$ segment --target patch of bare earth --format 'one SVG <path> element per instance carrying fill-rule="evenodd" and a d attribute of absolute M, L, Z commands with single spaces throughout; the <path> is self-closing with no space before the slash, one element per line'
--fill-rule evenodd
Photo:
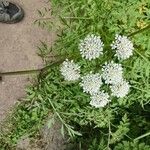
<path fill-rule="evenodd" d="M 51 32 L 51 33 L 36 26 L 32 23 L 38 18 L 37 11 L 37 10 L 42 8 L 43 7 L 50 7 L 46 0 L 11 0 L 14 2 L 18 4 L 24 9 L 25 13 L 25 17 L 23 21 L 19 23 L 15 24 L 6 24 L 0 23 L 0 72 L 14 71 L 30 69 L 34 69 L 41 68 L 43 64 L 41 59 L 37 54 L 37 46 L 39 45 L 40 41 L 40 40 L 45 41 L 50 45 L 51 44 L 52 44 L 55 38 L 55 34 Z M 31 77 L 31 75 L 20 75 L 22 76 L 10 76 L 4 77 L 2 82 L 0 82 L 0 122 L 6 117 L 9 111 L 14 105 L 17 101 L 17 100 L 23 98 L 21 97 L 25 97 L 25 88 L 29 83 L 29 76 Z"/>
<path fill-rule="evenodd" d="M 19 23 L 15 24 L 4 24 L 0 23 L 0 72 L 7 72 L 23 70 L 37 69 L 43 67 L 43 63 L 41 58 L 37 54 L 37 47 L 42 40 L 50 45 L 52 44 L 56 38 L 55 33 L 50 33 L 33 24 L 33 23 L 38 17 L 37 10 L 46 7 L 50 7 L 46 0 L 13 0 L 13 2 L 17 3 L 24 9 L 25 13 L 25 17 L 23 21 Z M 65 150 L 66 146 L 66 139 L 63 138 L 60 131 L 61 125 L 58 121 L 49 129 L 46 122 L 45 126 L 41 130 L 39 134 L 36 138 L 30 138 L 26 135 L 22 136 L 18 141 L 16 148 L 16 150 Z M 4 119 L 8 115 L 10 110 L 15 104 L 18 100 L 22 100 L 26 96 L 25 87 L 30 84 L 30 79 L 32 78 L 31 74 L 29 75 L 5 76 L 0 84 L 0 124 Z M 6 129 L 2 127 L 6 132 L 9 131 L 9 125 Z M 10 126 L 11 128 L 11 123 Z"/>
<path fill-rule="evenodd" d="M 32 139 L 26 136 L 23 137 L 18 141 L 16 149 L 19 150 L 69 150 L 67 149 L 66 148 L 67 142 L 66 138 L 62 138 L 64 137 L 62 136 L 60 131 L 61 127 L 61 125 L 58 121 L 50 128 L 48 128 L 47 124 L 45 125 L 39 134 L 36 138 Z"/>

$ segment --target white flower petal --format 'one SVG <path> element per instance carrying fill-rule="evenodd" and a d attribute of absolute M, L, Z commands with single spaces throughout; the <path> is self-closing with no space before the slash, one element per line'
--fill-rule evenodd
<path fill-rule="evenodd" d="M 112 90 L 112 95 L 118 97 L 118 98 L 122 98 L 126 96 L 129 92 L 130 87 L 129 83 L 124 80 L 121 81 L 121 82 L 115 85 L 110 86 L 111 92 Z"/>
<path fill-rule="evenodd" d="M 85 75 L 87 76 L 82 77 L 82 82 L 80 84 L 83 89 L 84 92 L 89 93 L 91 94 L 96 93 L 98 92 L 100 87 L 101 87 L 102 83 L 100 74 L 98 73 L 94 74 L 90 73 L 90 74 Z"/>
<path fill-rule="evenodd" d="M 106 84 L 115 84 L 119 83 L 122 79 L 123 78 L 122 73 L 123 75 L 123 69 L 121 65 L 121 64 L 114 63 L 112 60 L 110 63 L 105 63 L 105 64 L 102 69 L 103 73 L 102 72 L 102 77 L 105 81 Z"/>
<path fill-rule="evenodd" d="M 133 49 L 134 51 L 133 43 L 129 40 L 127 36 L 116 35 L 115 37 L 115 41 L 111 44 L 112 49 L 116 50 L 116 54 L 115 54 L 118 58 L 119 59 L 124 60 L 128 58 L 132 55 L 133 55 Z"/>
<path fill-rule="evenodd" d="M 95 94 L 94 93 L 91 97 L 90 105 L 91 105 L 97 108 L 106 106 L 109 102 L 110 102 L 108 93 L 104 93 L 104 91 L 100 91 L 102 92 L 99 92 Z"/>
<path fill-rule="evenodd" d="M 74 63 L 72 59 L 70 62 L 67 58 L 62 64 L 61 68 L 60 69 L 61 73 L 64 77 L 65 80 L 70 81 L 74 81 L 79 79 L 80 77 L 80 66 Z"/>
<path fill-rule="evenodd" d="M 81 40 L 81 43 L 79 45 L 80 52 L 83 58 L 90 60 L 98 58 L 102 53 L 103 55 L 103 47 L 104 45 L 102 41 L 101 40 L 100 36 L 96 36 L 92 34 L 93 35 L 89 35 L 83 40 Z"/>

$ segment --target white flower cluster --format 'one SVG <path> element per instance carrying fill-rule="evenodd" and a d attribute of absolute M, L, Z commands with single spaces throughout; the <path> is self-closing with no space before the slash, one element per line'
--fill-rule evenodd
<path fill-rule="evenodd" d="M 91 105 L 97 108 L 106 106 L 110 101 L 110 97 L 108 93 L 105 92 L 100 90 L 101 87 L 103 83 L 103 79 L 105 84 L 110 85 L 111 95 L 119 98 L 123 98 L 125 96 L 129 93 L 130 86 L 128 82 L 127 81 L 123 79 L 123 69 L 121 65 L 121 64 L 116 63 L 113 61 L 106 63 L 105 64 L 102 68 L 102 74 L 96 73 L 95 74 L 91 72 L 89 74 L 82 76 L 80 76 L 80 67 L 79 65 L 74 63 L 72 59 L 70 62 L 67 58 L 63 63 L 60 70 L 62 75 L 63 75 L 65 80 L 70 81 L 74 81 L 79 79 L 80 78 L 81 80 L 80 85 L 83 89 L 83 92 L 88 93 L 92 96 L 89 97 L 91 98 L 90 105 Z M 97 58 L 102 54 L 103 54 L 103 48 L 104 44 L 101 40 L 100 36 L 96 36 L 92 34 L 93 35 L 88 35 L 84 40 L 83 39 L 79 45 L 80 51 L 80 52 L 83 58 L 90 60 Z M 111 48 L 116 50 L 116 55 L 118 58 L 123 60 L 128 58 L 132 55 L 133 51 L 133 45 L 131 41 L 125 36 L 116 35 L 115 40 L 111 45 L 113 47 Z"/>
<path fill-rule="evenodd" d="M 123 68 L 122 68 L 121 64 L 114 63 L 112 60 L 110 63 L 105 63 L 105 66 L 103 66 L 102 71 L 103 71 L 102 76 L 105 81 L 106 84 L 115 84 L 119 83 L 122 79 L 123 78 L 122 76 L 123 72 Z"/>
<path fill-rule="evenodd" d="M 128 94 L 130 86 L 128 82 L 126 82 L 123 78 L 123 69 L 121 65 L 122 64 L 117 64 L 112 61 L 109 63 L 105 63 L 105 66 L 103 66 L 102 71 L 103 71 L 102 76 L 106 84 L 110 84 L 111 85 L 110 87 L 112 94 L 112 96 L 115 96 L 119 98 L 119 97 L 122 98 L 126 96 Z"/>
<path fill-rule="evenodd" d="M 118 97 L 118 98 L 122 98 L 126 96 L 128 94 L 130 87 L 129 83 L 127 81 L 123 80 L 121 82 L 115 85 L 110 86 L 111 92 L 112 90 L 112 95 Z"/>
<path fill-rule="evenodd" d="M 134 51 L 133 43 L 126 37 L 128 36 L 123 36 L 116 34 L 115 39 L 111 45 L 112 49 L 116 50 L 116 54 L 115 54 L 118 58 L 119 59 L 124 60 L 128 58 L 132 55 L 133 55 L 133 49 Z"/>
<path fill-rule="evenodd" d="M 83 58 L 90 60 L 97 58 L 102 54 L 103 54 L 103 47 L 104 45 L 102 41 L 101 40 L 100 36 L 96 36 L 92 34 L 90 35 L 89 35 L 83 40 L 81 40 L 81 43 L 79 45 L 80 52 Z"/>
<path fill-rule="evenodd" d="M 70 81 L 74 81 L 79 79 L 80 77 L 80 66 L 74 63 L 72 59 L 70 62 L 67 58 L 62 64 L 61 68 L 60 69 L 61 73 L 64 77 L 65 80 Z"/>
<path fill-rule="evenodd" d="M 90 105 L 91 105 L 97 108 L 106 106 L 108 102 L 110 102 L 108 93 L 104 93 L 104 91 L 100 91 L 102 92 L 98 91 L 100 92 L 93 94 L 91 97 Z"/>
<path fill-rule="evenodd" d="M 101 77 L 99 73 L 94 74 L 93 75 L 91 71 L 90 74 L 88 74 L 84 76 L 81 78 L 82 80 L 80 84 L 80 85 L 83 89 L 83 93 L 84 92 L 88 93 L 93 94 L 98 92 L 100 87 L 101 87 L 102 83 Z"/>

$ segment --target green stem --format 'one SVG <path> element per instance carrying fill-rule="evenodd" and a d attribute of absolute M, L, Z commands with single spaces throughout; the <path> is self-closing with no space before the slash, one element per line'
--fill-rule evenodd
<path fill-rule="evenodd" d="M 91 18 L 79 17 L 63 17 L 61 18 L 68 19 L 78 19 L 81 20 L 79 19 L 84 20 L 93 20 Z"/>
<path fill-rule="evenodd" d="M 129 37 L 133 36 L 137 34 L 141 33 L 146 30 L 150 29 L 150 24 L 144 28 L 134 32 L 127 36 Z"/>
<path fill-rule="evenodd" d="M 27 74 L 32 74 L 37 73 L 41 71 L 41 69 L 34 69 L 36 70 L 32 69 L 34 70 L 23 70 L 19 71 L 7 72 L 0 73 L 1 76 L 16 75 L 20 75 Z"/>
<path fill-rule="evenodd" d="M 109 117 L 108 124 L 108 137 L 107 150 L 110 150 L 111 136 L 112 132 L 111 131 L 111 122 Z M 110 104 L 108 104 L 108 109 L 110 109 Z"/>
<path fill-rule="evenodd" d="M 15 71 L 9 72 L 3 72 L 1 73 L 0 71 L 0 80 L 2 80 L 2 77 L 5 76 L 18 75 L 22 75 L 33 74 L 46 72 L 50 67 L 53 67 L 62 63 L 66 58 L 65 56 L 64 58 L 63 58 L 58 61 L 54 62 L 49 65 L 48 65 L 45 67 L 38 69 L 24 70 Z M 72 56 L 68 57 L 68 59 L 73 59 L 78 57 L 76 56 Z"/>
<path fill-rule="evenodd" d="M 140 136 L 133 140 L 136 141 L 145 137 L 150 135 L 150 132 L 147 133 Z"/>
<path fill-rule="evenodd" d="M 145 56 L 141 54 L 138 50 L 134 49 L 135 52 L 142 58 L 147 62 L 149 62 Z"/>
<path fill-rule="evenodd" d="M 133 88 L 140 91 L 147 93 L 149 92 L 147 91 L 134 86 L 131 87 Z"/>
<path fill-rule="evenodd" d="M 108 127 L 109 130 L 108 135 L 108 141 L 107 146 L 108 150 L 110 149 L 110 143 L 111 131 L 110 119 L 109 118 Z"/>
<path fill-rule="evenodd" d="M 66 126 L 66 125 L 64 121 L 59 114 L 53 104 L 51 100 L 49 99 L 48 99 L 54 111 L 62 123 Z"/>
<path fill-rule="evenodd" d="M 16 71 L 10 72 L 6 72 L 0 73 L 0 77 L 2 78 L 3 76 L 18 75 L 33 74 L 46 71 L 51 67 L 55 66 L 63 62 L 65 59 L 63 59 L 56 62 L 53 62 L 53 63 L 45 67 L 38 69 L 26 70 Z"/>

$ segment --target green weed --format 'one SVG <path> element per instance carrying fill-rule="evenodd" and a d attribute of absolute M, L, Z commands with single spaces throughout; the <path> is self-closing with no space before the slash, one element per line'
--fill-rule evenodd
<path fill-rule="evenodd" d="M 60 131 L 63 136 L 67 132 L 70 136 L 74 144 L 76 149 L 83 150 L 96 150 L 113 149 L 117 150 L 140 149 L 140 150 L 149 149 L 150 142 L 149 134 L 144 133 L 149 133 L 150 125 L 149 112 L 150 114 L 150 34 L 149 30 L 150 18 L 150 4 L 149 0 L 106 0 L 102 1 L 98 0 L 82 0 L 78 1 L 74 0 L 67 0 L 63 1 L 57 0 L 52 0 L 53 9 L 50 11 L 56 18 L 55 30 L 58 32 L 58 38 L 52 49 L 49 49 L 45 42 L 40 49 L 40 54 L 44 59 L 51 51 L 58 56 L 58 59 L 62 59 L 69 58 L 73 59 L 83 67 L 82 72 L 83 73 L 89 72 L 92 68 L 96 70 L 97 65 L 102 66 L 106 60 L 107 61 L 113 58 L 113 57 L 110 47 L 116 33 L 128 36 L 133 40 L 135 46 L 134 55 L 127 60 L 121 62 L 124 68 L 124 77 L 131 83 L 131 91 L 127 97 L 118 99 L 114 98 L 108 107 L 97 109 L 92 108 L 89 104 L 90 99 L 88 95 L 82 92 L 81 88 L 78 84 L 65 82 L 61 75 L 59 65 L 51 67 L 45 72 L 40 74 L 38 78 L 38 83 L 27 90 L 27 97 L 25 102 L 18 105 L 13 116 L 11 129 L 8 133 L 4 133 L 1 137 L 1 149 L 10 149 L 15 146 L 16 142 L 21 136 L 26 134 L 30 136 L 34 136 L 42 126 L 49 113 L 53 112 L 57 118 L 61 121 L 62 127 Z M 105 55 L 90 63 L 84 60 L 81 60 L 78 47 L 80 40 L 91 33 L 100 35 L 105 43 L 104 51 Z M 40 19 L 35 22 L 41 26 L 49 30 L 54 26 L 55 20 L 51 21 L 48 19 Z M 45 9 L 44 12 L 40 11 L 40 17 L 45 17 Z M 53 118 L 48 122 L 50 127 L 55 118 Z M 46 65 L 50 65 L 48 61 Z M 140 136 L 144 134 L 145 136 Z"/>

